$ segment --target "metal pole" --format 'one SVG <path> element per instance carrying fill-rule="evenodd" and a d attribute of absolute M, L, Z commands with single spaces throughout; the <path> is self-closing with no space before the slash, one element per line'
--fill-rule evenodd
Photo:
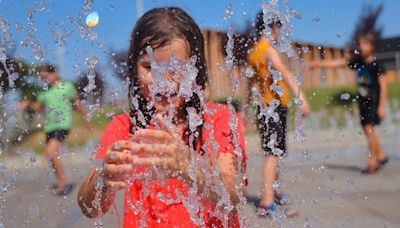
<path fill-rule="evenodd" d="M 397 77 L 399 81 L 400 79 L 400 52 L 397 52 L 395 55 L 395 62 L 397 73 Z"/>

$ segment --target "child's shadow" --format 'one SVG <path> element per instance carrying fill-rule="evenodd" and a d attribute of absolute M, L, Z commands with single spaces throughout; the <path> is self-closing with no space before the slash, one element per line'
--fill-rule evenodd
<path fill-rule="evenodd" d="M 255 207 L 258 207 L 260 204 L 261 199 L 260 201 L 260 199 L 254 196 L 246 195 L 245 198 L 246 196 L 247 203 Z"/>
<path fill-rule="evenodd" d="M 357 166 L 349 165 L 331 164 L 326 164 L 325 167 L 329 169 L 344 170 L 346 171 L 361 172 L 362 170 L 363 169 Z"/>

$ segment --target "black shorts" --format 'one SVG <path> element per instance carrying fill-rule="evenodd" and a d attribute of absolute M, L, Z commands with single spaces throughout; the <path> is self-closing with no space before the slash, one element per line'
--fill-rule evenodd
<path fill-rule="evenodd" d="M 371 95 L 373 96 L 369 96 L 365 97 L 359 96 L 358 101 L 360 118 L 361 122 L 361 125 L 364 126 L 368 124 L 375 125 L 379 125 L 380 123 L 380 118 L 378 114 L 379 99 L 379 95 Z"/>
<path fill-rule="evenodd" d="M 258 126 L 261 138 L 261 144 L 265 155 L 275 155 L 279 157 L 283 157 L 286 153 L 286 145 L 287 123 L 287 109 L 283 107 L 279 106 L 274 110 L 279 115 L 279 119 L 276 123 L 271 116 L 268 120 L 265 114 L 260 113 L 260 108 L 258 108 L 257 118 L 258 120 Z"/>
<path fill-rule="evenodd" d="M 46 142 L 47 144 L 50 140 L 51 139 L 56 139 L 61 142 L 68 136 L 69 132 L 69 130 L 61 129 L 56 129 L 56 130 L 46 133 Z"/>

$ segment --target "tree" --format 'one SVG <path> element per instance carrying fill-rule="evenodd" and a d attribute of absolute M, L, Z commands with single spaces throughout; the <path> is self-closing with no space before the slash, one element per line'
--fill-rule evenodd
<path fill-rule="evenodd" d="M 98 70 L 94 70 L 94 87 L 90 89 L 89 88 L 89 83 L 88 74 L 87 72 L 81 73 L 77 82 L 76 85 L 78 92 L 80 100 L 85 100 L 90 104 L 96 103 L 98 104 L 102 104 L 103 102 L 103 97 L 105 88 L 104 87 L 104 79 L 102 75 L 100 74 Z"/>
<path fill-rule="evenodd" d="M 21 112 L 16 112 L 9 108 L 4 98 L 7 93 L 14 91 L 19 95 L 19 100 L 26 99 L 31 100 L 35 100 L 40 90 L 39 84 L 35 83 L 36 75 L 36 70 L 28 64 L 8 57 L 4 62 L 0 62 L 0 111 L 2 114 L 0 118 L 0 133 L 2 137 L 0 137 L 0 149 L 5 150 L 9 148 L 13 144 L 21 142 L 24 137 L 38 130 L 37 123 L 38 115 L 29 110 Z"/>

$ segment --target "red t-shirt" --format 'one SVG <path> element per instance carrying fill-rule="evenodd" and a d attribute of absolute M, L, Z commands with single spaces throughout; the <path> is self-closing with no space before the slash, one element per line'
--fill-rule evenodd
<path fill-rule="evenodd" d="M 125 191 L 124 216 L 124 227 L 198 227 L 192 220 L 188 210 L 184 204 L 189 202 L 184 202 L 188 194 L 186 186 L 182 181 L 175 179 L 169 179 L 161 183 L 158 181 L 146 182 L 145 186 L 143 181 L 135 180 L 131 186 L 129 191 Z M 235 112 L 233 116 L 237 121 L 237 134 L 234 138 L 229 123 L 231 116 L 227 105 L 223 105 L 211 103 L 207 103 L 204 114 L 203 141 L 203 145 L 205 145 L 205 154 L 211 155 L 214 151 L 218 153 L 230 153 L 238 155 L 242 158 L 242 164 L 245 168 L 246 158 L 244 138 L 240 121 Z M 103 135 L 101 142 L 101 148 L 97 151 L 96 158 L 103 159 L 108 147 L 115 142 L 121 140 L 129 140 L 130 134 L 129 132 L 130 122 L 128 114 L 122 114 L 117 116 L 110 122 Z M 197 199 L 200 206 L 197 214 L 191 216 L 204 221 L 207 227 L 213 227 L 221 225 L 221 221 L 210 215 L 213 210 L 210 203 L 201 199 Z M 238 225 L 238 219 L 235 213 L 230 220 L 229 223 Z M 240 148 L 236 148 L 236 153 L 234 144 L 231 140 L 237 140 Z M 168 199 L 168 204 L 165 203 L 165 198 Z M 164 201 L 160 200 L 161 195 Z M 178 198 L 177 194 L 181 195 Z"/>

